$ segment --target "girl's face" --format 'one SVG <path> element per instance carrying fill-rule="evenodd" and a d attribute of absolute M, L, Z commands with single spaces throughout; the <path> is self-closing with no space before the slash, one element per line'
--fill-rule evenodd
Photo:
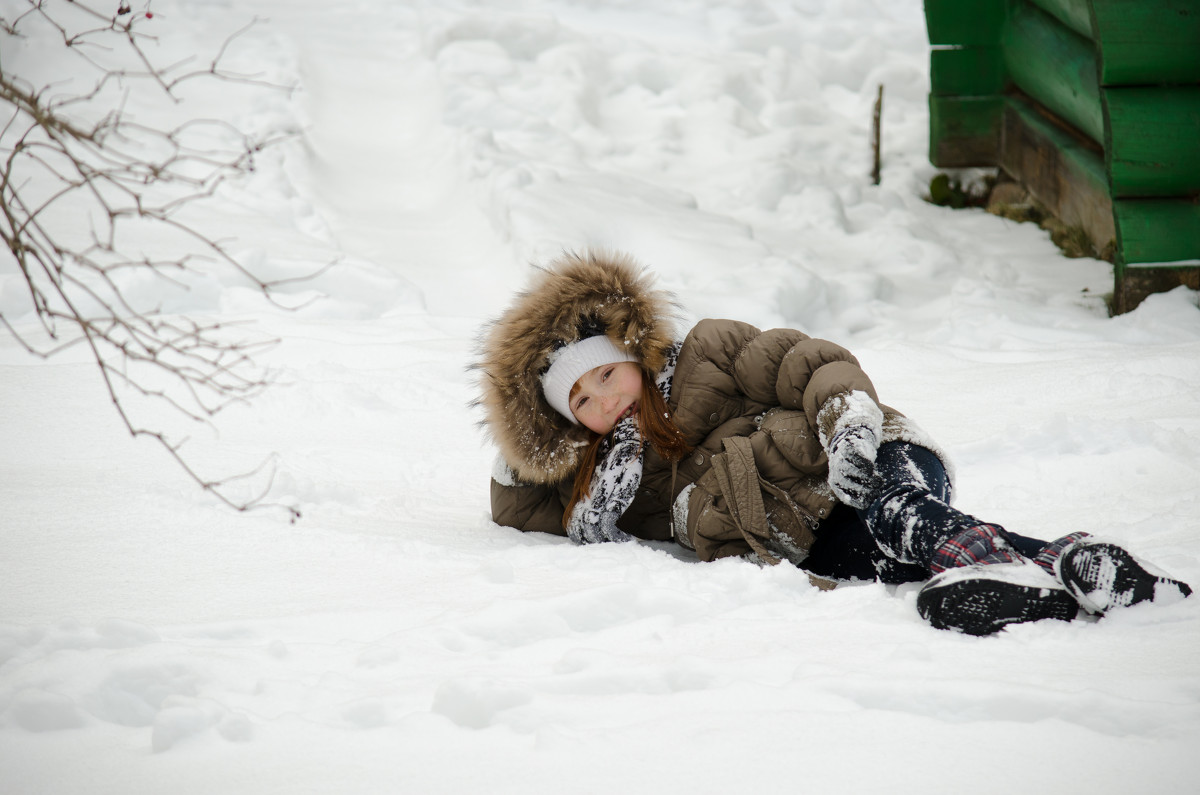
<path fill-rule="evenodd" d="M 591 430 L 602 435 L 607 434 L 620 420 L 636 414 L 642 390 L 642 372 L 639 366 L 630 361 L 599 366 L 589 371 L 579 378 L 573 387 L 569 399 L 569 406 L 576 420 Z"/>

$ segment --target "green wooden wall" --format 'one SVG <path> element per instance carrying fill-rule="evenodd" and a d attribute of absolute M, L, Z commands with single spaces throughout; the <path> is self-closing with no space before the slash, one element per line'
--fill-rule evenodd
<path fill-rule="evenodd" d="M 930 159 L 938 167 L 1001 166 L 1023 182 L 1066 223 L 1082 225 L 1099 251 L 1110 244 L 1115 251 L 1118 291 L 1128 270 L 1140 267 L 1200 268 L 1200 0 L 925 0 L 925 10 L 931 50 Z"/>

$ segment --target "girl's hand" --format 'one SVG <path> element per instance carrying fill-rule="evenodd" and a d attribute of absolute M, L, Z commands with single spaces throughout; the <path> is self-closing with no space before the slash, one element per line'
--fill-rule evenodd
<path fill-rule="evenodd" d="M 576 503 L 566 527 L 569 538 L 579 543 L 623 542 L 633 540 L 631 536 L 616 526 L 616 522 L 633 501 L 642 476 L 642 440 L 636 417 L 629 417 L 616 425 L 611 433 L 611 444 L 602 462 L 596 467 L 587 496 Z"/>
<path fill-rule="evenodd" d="M 614 427 L 611 433 L 611 442 L 613 449 L 620 445 L 636 444 L 640 446 L 642 442 L 641 434 L 638 422 L 638 417 L 635 415 L 626 418 L 617 423 Z"/>
<path fill-rule="evenodd" d="M 828 452 L 829 466 L 829 485 L 840 501 L 862 511 L 868 506 L 875 490 L 876 477 L 874 464 L 880 442 L 873 429 L 865 425 L 850 425 L 838 432 L 831 441 Z"/>
<path fill-rule="evenodd" d="M 834 494 L 840 501 L 862 511 L 869 505 L 876 489 L 875 461 L 882 436 L 883 414 L 877 403 L 863 391 L 853 391 L 836 395 L 828 400 L 817 416 L 821 442 L 825 447 L 828 459 L 828 482 Z"/>
<path fill-rule="evenodd" d="M 633 541 L 633 537 L 618 528 L 616 524 L 619 514 L 612 512 L 602 512 L 595 516 L 595 522 L 584 522 L 576 523 L 572 514 L 572 520 L 568 525 L 568 536 L 577 543 L 585 544 L 594 543 Z"/>

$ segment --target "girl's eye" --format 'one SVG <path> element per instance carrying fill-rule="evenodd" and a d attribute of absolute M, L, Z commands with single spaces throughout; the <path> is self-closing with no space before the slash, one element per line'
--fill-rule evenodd
<path fill-rule="evenodd" d="M 582 397 L 576 404 L 575 409 L 580 410 L 587 401 L 587 397 Z"/>
<path fill-rule="evenodd" d="M 614 369 L 610 368 L 606 370 L 605 370 L 602 377 L 602 380 L 606 380 L 610 375 L 613 371 L 613 370 Z"/>

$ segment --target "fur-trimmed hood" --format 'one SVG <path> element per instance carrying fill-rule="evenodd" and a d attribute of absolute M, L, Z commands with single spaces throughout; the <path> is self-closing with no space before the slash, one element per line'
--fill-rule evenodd
<path fill-rule="evenodd" d="M 589 252 L 582 254 L 566 253 L 535 273 L 529 286 L 515 297 L 509 308 L 483 330 L 476 367 L 481 372 L 479 405 L 485 410 L 484 426 L 515 474 L 526 483 L 556 483 L 574 472 L 591 432 L 557 413 L 545 399 L 540 380 L 552 351 L 600 331 L 628 350 L 653 373 L 661 369 L 674 342 L 673 300 L 668 293 L 654 288 L 652 278 L 628 255 L 604 252 Z"/>

